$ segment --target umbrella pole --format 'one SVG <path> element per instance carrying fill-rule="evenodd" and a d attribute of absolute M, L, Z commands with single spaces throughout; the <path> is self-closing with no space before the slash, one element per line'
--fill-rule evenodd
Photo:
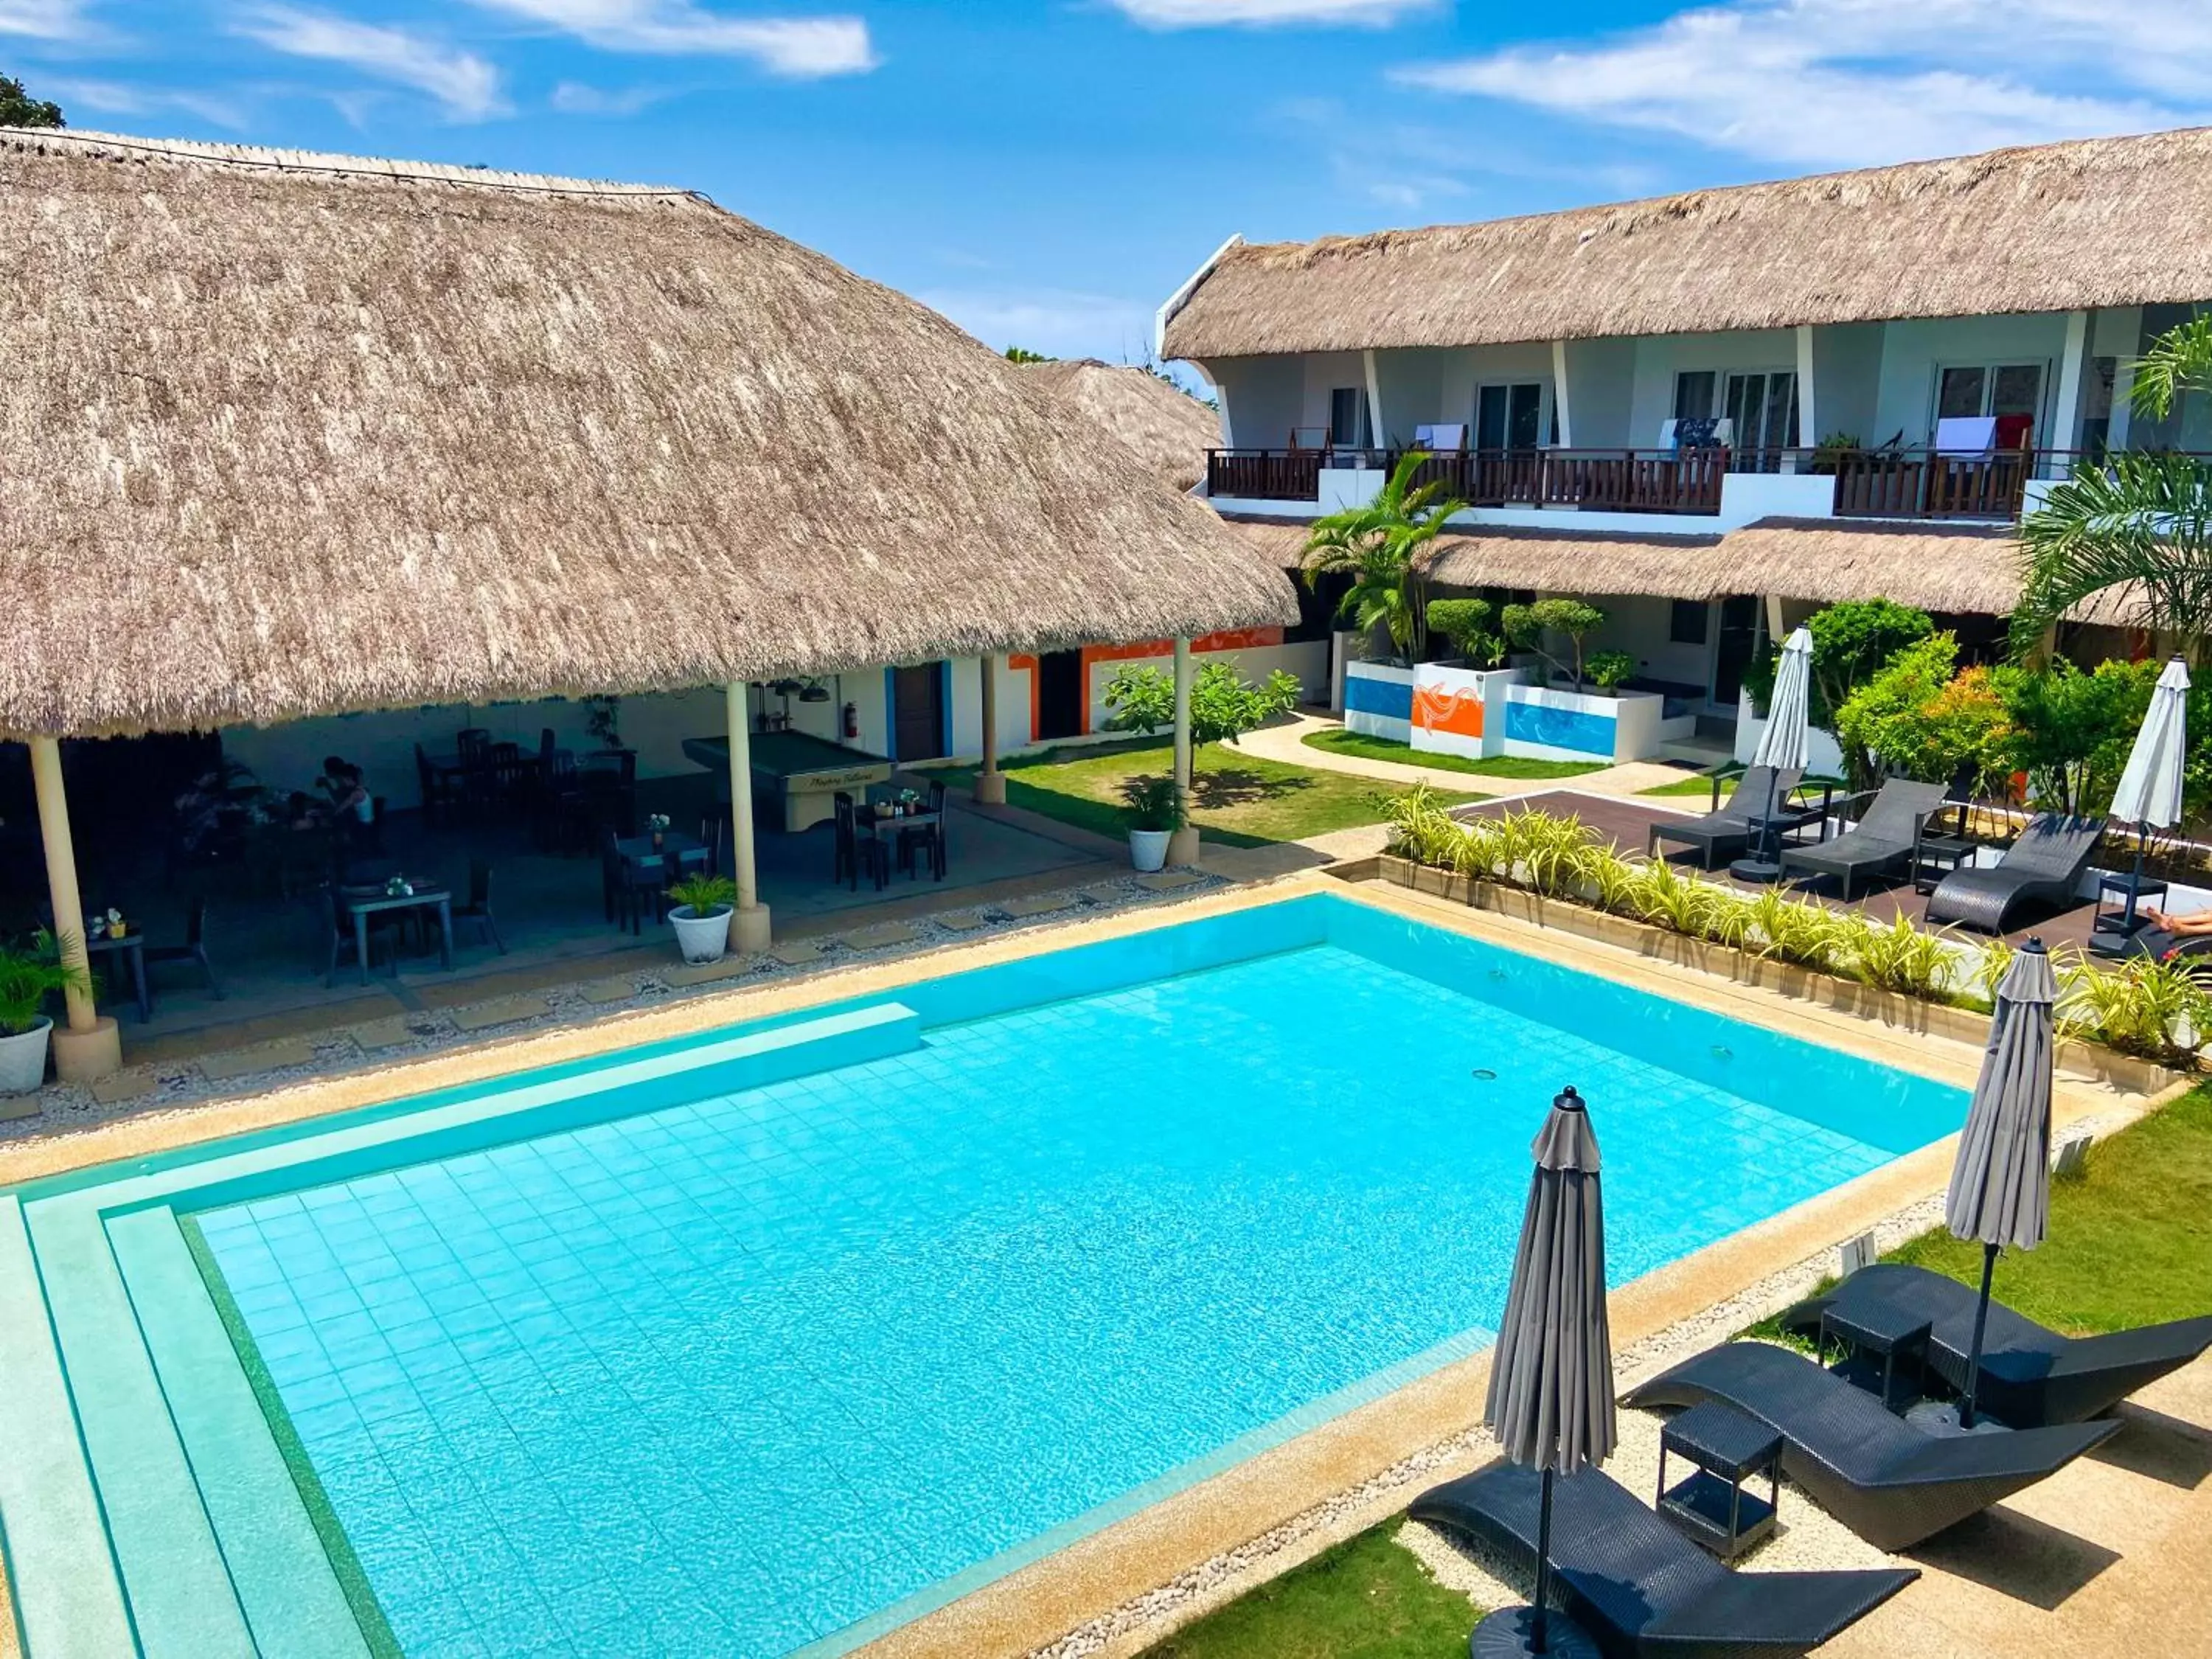
<path fill-rule="evenodd" d="M 2000 1249 L 1995 1243 L 1984 1244 L 1984 1259 L 1960 1414 L 1960 1427 L 1971 1430 L 1975 1423 L 1975 1403 L 1979 1367 L 1984 1348 L 1986 1318 L 1990 1300 L 1994 1266 Z"/>
<path fill-rule="evenodd" d="M 2136 931 L 2137 906 L 2142 881 L 2148 825 L 2146 822 L 2139 824 L 2139 837 L 2122 927 L 2123 937 L 2131 937 Z"/>
<path fill-rule="evenodd" d="M 1542 1472 L 1534 1619 L 1532 1625 L 1531 1652 L 1540 1655 L 1548 1652 L 1547 1628 L 1548 1559 L 1553 1506 L 1553 1469 L 1547 1464 Z"/>

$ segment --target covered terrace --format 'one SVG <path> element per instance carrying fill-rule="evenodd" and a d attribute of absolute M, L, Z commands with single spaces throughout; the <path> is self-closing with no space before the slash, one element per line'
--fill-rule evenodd
<path fill-rule="evenodd" d="M 1285 579 L 1127 452 L 1023 394 L 1014 369 L 930 311 L 684 191 L 75 133 L 0 132 L 0 258 L 44 277 L 0 297 L 0 334 L 18 392 L 0 413 L 6 650 L 0 653 L 0 732 L 25 744 L 21 811 L 9 826 L 72 961 L 86 961 L 85 901 L 115 902 L 80 872 L 77 844 L 100 844 L 99 878 L 129 871 L 164 933 L 182 927 L 185 886 L 166 866 L 175 775 L 198 777 L 228 749 L 345 721 L 415 721 L 433 767 L 468 770 L 461 730 L 516 745 L 510 812 L 440 822 L 428 779 L 373 777 L 387 810 L 374 841 L 346 829 L 335 857 L 435 862 L 461 908 L 465 865 L 489 847 L 512 875 L 493 897 L 501 923 L 605 929 L 591 847 L 564 872 L 529 798 L 544 727 L 583 771 L 603 756 L 569 734 L 589 699 L 684 700 L 686 737 L 719 740 L 721 767 L 642 780 L 615 759 L 612 819 L 586 814 L 590 832 L 698 828 L 738 886 L 737 944 L 766 945 L 771 913 L 840 902 L 814 830 L 781 815 L 786 787 L 754 763 L 769 702 L 748 687 L 938 662 L 976 676 L 983 805 L 999 795 L 992 664 L 1005 653 L 1290 623 L 1297 607 Z M 54 1057 L 65 1079 L 94 1079 L 120 1063 L 117 1024 L 72 992 Z M 997 827 L 970 841 L 975 871 L 1058 858 Z M 264 936 L 294 927 L 289 873 L 252 854 L 247 874 L 277 889 Z M 1176 760 L 1188 785 L 1187 694 Z M 268 947 L 308 975 L 293 940 Z M 310 797 L 307 778 L 261 780 Z M 301 870 L 311 890 L 345 871 Z"/>

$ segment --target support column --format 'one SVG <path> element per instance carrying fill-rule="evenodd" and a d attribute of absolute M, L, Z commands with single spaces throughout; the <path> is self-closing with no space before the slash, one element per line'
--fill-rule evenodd
<path fill-rule="evenodd" d="M 987 653 L 982 657 L 980 703 L 981 726 L 981 764 L 975 783 L 974 798 L 981 805 L 1003 805 L 1006 799 L 1006 781 L 997 764 L 996 697 L 997 654 Z"/>
<path fill-rule="evenodd" d="M 1796 331 L 1796 354 L 1799 423 L 1798 441 L 1805 448 L 1816 447 L 1820 439 L 1815 396 L 1815 360 L 1814 331 L 1811 325 L 1799 325 Z"/>
<path fill-rule="evenodd" d="M 732 917 L 732 945 L 740 955 L 766 950 L 771 942 L 770 911 L 758 901 L 750 754 L 750 719 L 747 682 L 732 682 L 727 685 L 726 697 L 730 769 L 732 874 L 738 890 L 736 915 Z"/>
<path fill-rule="evenodd" d="M 88 972 L 85 927 L 69 820 L 58 740 L 49 736 L 29 740 L 33 775 L 47 868 L 55 929 L 64 963 Z M 52 1044 L 57 1075 L 64 1082 L 87 1082 L 114 1073 L 121 1066 L 119 1032 L 114 1018 L 98 1016 L 91 995 L 80 988 L 66 992 L 66 1027 L 53 1031 Z"/>
<path fill-rule="evenodd" d="M 2045 447 L 2050 449 L 2071 452 L 2078 447 L 2084 386 L 2087 374 L 2093 316 L 2087 309 L 2069 312 L 2052 416 L 2052 428 Z M 2050 477 L 2063 477 L 2071 474 L 2071 457 L 2057 462 L 2049 471 Z"/>
<path fill-rule="evenodd" d="M 1373 448 L 1387 451 L 1389 446 L 1389 438 L 1380 391 L 1379 374 L 1376 354 L 1371 349 L 1363 352 L 1363 366 L 1368 396 L 1369 413 L 1369 431 L 1367 435 Z"/>
<path fill-rule="evenodd" d="M 1193 807 L 1193 752 L 1191 714 L 1192 665 L 1189 640 L 1178 637 L 1174 643 L 1175 724 L 1174 727 L 1173 768 L 1177 795 L 1186 816 Z M 1174 832 L 1168 845 L 1167 863 L 1177 866 L 1196 866 L 1200 861 L 1200 836 L 1195 825 L 1188 824 Z"/>
<path fill-rule="evenodd" d="M 1552 353 L 1554 408 L 1559 448 L 1570 450 L 1574 445 L 1567 373 L 1567 343 L 1561 339 L 1552 341 Z"/>

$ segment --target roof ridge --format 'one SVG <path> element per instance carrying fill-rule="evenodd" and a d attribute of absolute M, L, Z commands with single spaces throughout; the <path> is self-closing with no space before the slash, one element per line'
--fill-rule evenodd
<path fill-rule="evenodd" d="M 1364 252 L 1399 238 L 1430 238 L 1455 232 L 1626 213 L 1646 214 L 1696 198 L 1739 197 L 1751 193 L 1822 186 L 1843 181 L 1903 174 L 2100 146 L 2136 144 L 2193 137 L 2212 139 L 2212 125 L 2198 125 L 2130 133 L 2099 135 L 2027 144 L 1997 146 L 1985 150 L 1716 185 L 1695 185 L 1675 191 L 1482 219 L 1437 222 L 1424 225 L 1389 227 L 1361 232 L 1330 233 L 1310 239 L 1245 244 L 1224 252 L 1224 259 L 1261 259 L 1294 250 L 1323 252 L 1357 247 Z"/>
<path fill-rule="evenodd" d="M 704 203 L 708 199 L 698 191 L 678 186 L 577 179 L 393 158 L 368 157 L 246 144 L 213 143 L 197 140 L 144 137 L 87 130 L 0 126 L 0 148 L 77 151 L 94 158 L 154 157 L 221 167 L 260 168 L 281 173 L 450 184 L 514 193 L 679 198 Z"/>

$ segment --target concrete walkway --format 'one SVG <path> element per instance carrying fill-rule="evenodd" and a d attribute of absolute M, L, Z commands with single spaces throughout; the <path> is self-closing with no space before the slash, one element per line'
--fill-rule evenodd
<path fill-rule="evenodd" d="M 1258 757 L 1319 770 L 1356 775 L 1408 787 L 1424 782 L 1435 788 L 1509 799 L 1566 787 L 1609 796 L 1627 796 L 1691 775 L 1691 769 L 1659 762 L 1630 763 L 1565 779 L 1518 779 L 1488 775 L 1342 755 L 1306 744 L 1309 734 L 1340 728 L 1341 721 L 1323 714 L 1301 710 L 1291 720 L 1252 732 L 1226 745 Z"/>

